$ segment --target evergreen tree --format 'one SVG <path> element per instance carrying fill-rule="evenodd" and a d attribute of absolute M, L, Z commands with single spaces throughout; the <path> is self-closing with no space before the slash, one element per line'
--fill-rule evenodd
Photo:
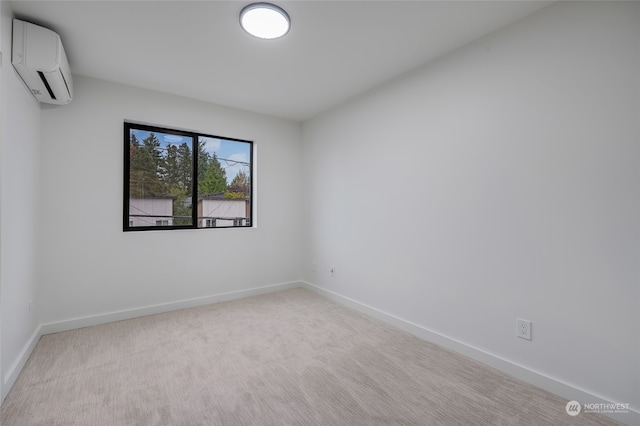
<path fill-rule="evenodd" d="M 249 177 L 242 169 L 234 178 L 229 186 L 227 198 L 249 198 L 251 193 L 251 186 Z"/>
<path fill-rule="evenodd" d="M 209 154 L 205 149 L 205 140 L 198 140 L 198 151 L 197 155 L 198 171 L 198 182 L 202 182 L 207 172 L 211 156 Z M 201 193 L 200 189 L 200 185 L 199 183 L 198 192 Z"/>
<path fill-rule="evenodd" d="M 140 144 L 137 138 L 133 132 L 130 132 L 130 139 L 129 153 L 130 163 L 130 170 L 129 189 L 130 197 L 138 197 L 142 195 L 143 171 L 140 166 L 140 161 L 139 154 Z"/>
<path fill-rule="evenodd" d="M 143 140 L 143 146 L 149 158 L 149 174 L 152 180 L 151 182 L 150 191 L 152 196 L 159 196 L 166 195 L 167 191 L 166 179 L 167 175 L 165 156 L 163 154 L 160 148 L 160 142 L 157 138 L 154 133 L 150 133 L 148 137 Z M 151 176 L 155 173 L 155 179 Z"/>
<path fill-rule="evenodd" d="M 133 132 L 130 137 L 130 192 L 131 196 L 144 197 L 150 197 L 164 194 L 163 188 L 164 160 L 160 151 L 160 145 L 155 135 L 151 134 L 140 143 Z"/>
<path fill-rule="evenodd" d="M 165 182 L 168 188 L 172 188 L 176 186 L 180 187 L 179 183 L 180 179 L 180 175 L 178 155 L 178 148 L 175 144 L 171 144 L 167 146 L 165 157 L 166 178 Z"/>
<path fill-rule="evenodd" d="M 219 162 L 215 153 L 211 156 L 205 149 L 206 142 L 203 140 L 199 140 L 198 145 L 198 194 L 202 195 L 226 192 L 227 188 L 226 172 Z"/>
<path fill-rule="evenodd" d="M 153 133 L 152 133 L 140 143 L 133 132 L 130 137 L 130 195 L 134 197 L 152 197 L 166 194 L 165 188 L 166 170 L 165 160 L 160 149 L 160 143 Z"/>
<path fill-rule="evenodd" d="M 193 160 L 190 145 L 184 142 L 178 147 L 177 157 L 178 169 L 178 177 L 177 182 L 183 189 L 188 196 L 191 196 L 192 190 Z"/>
<path fill-rule="evenodd" d="M 192 156 L 190 146 L 184 141 L 180 146 L 170 145 L 167 150 L 167 154 L 166 161 L 169 178 L 169 194 L 174 197 L 173 205 L 174 225 L 189 225 L 193 222 L 191 217 L 192 213 Z"/>

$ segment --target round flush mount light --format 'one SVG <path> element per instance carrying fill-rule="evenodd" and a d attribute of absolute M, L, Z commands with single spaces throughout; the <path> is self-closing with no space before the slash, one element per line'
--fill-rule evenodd
<path fill-rule="evenodd" d="M 281 8 L 275 5 L 268 3 L 253 3 L 243 8 L 240 14 L 240 23 L 243 29 L 249 34 L 262 39 L 276 39 L 282 37 L 287 34 L 290 28 L 290 19 L 287 13 Z"/>

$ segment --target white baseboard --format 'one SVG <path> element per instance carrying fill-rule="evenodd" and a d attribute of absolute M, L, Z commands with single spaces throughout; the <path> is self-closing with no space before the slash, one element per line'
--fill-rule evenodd
<path fill-rule="evenodd" d="M 42 326 L 38 326 L 21 351 L 19 356 L 11 366 L 0 384 L 0 405 L 2 404 L 19 375 L 40 338 L 42 336 L 41 331 Z"/>
<path fill-rule="evenodd" d="M 182 309 L 253 296 L 289 289 L 294 288 L 301 287 L 301 282 L 296 281 L 292 282 L 282 283 L 236 291 L 166 303 L 125 310 L 78 318 L 52 323 L 42 324 L 42 335 L 113 322 L 177 310 Z"/>
<path fill-rule="evenodd" d="M 418 324 L 403 319 L 352 299 L 302 280 L 305 287 L 337 302 L 410 333 L 416 336 L 490 366 L 496 369 L 561 397 L 565 398 L 569 401 L 573 400 L 585 403 L 612 403 L 606 399 L 592 393 L 504 359 L 492 354 L 426 328 Z M 614 413 L 606 415 L 615 420 L 631 426 L 640 426 L 640 412 L 630 407 L 629 413 Z"/>
<path fill-rule="evenodd" d="M 225 301 L 232 300 L 300 287 L 304 284 L 294 281 L 213 295 L 126 310 L 117 311 L 39 325 L 29 340 L 25 345 L 18 358 L 9 369 L 1 384 L 0 404 L 4 401 L 39 340 L 43 335 L 76 329 L 96 325 L 145 316 Z"/>

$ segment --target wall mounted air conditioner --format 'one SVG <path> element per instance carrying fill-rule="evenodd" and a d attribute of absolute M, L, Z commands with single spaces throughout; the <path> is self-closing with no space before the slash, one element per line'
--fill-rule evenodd
<path fill-rule="evenodd" d="M 73 95 L 72 78 L 67 58 L 60 38 L 58 34 L 46 28 L 14 18 L 13 23 L 12 58 L 12 63 L 28 88 L 38 101 L 52 104 L 63 105 L 70 102 Z"/>

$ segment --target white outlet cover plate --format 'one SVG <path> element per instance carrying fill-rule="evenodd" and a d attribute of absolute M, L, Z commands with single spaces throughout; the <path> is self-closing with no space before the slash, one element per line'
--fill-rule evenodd
<path fill-rule="evenodd" d="M 531 340 L 531 321 L 526 320 L 518 318 L 517 319 L 517 337 L 528 340 Z"/>

